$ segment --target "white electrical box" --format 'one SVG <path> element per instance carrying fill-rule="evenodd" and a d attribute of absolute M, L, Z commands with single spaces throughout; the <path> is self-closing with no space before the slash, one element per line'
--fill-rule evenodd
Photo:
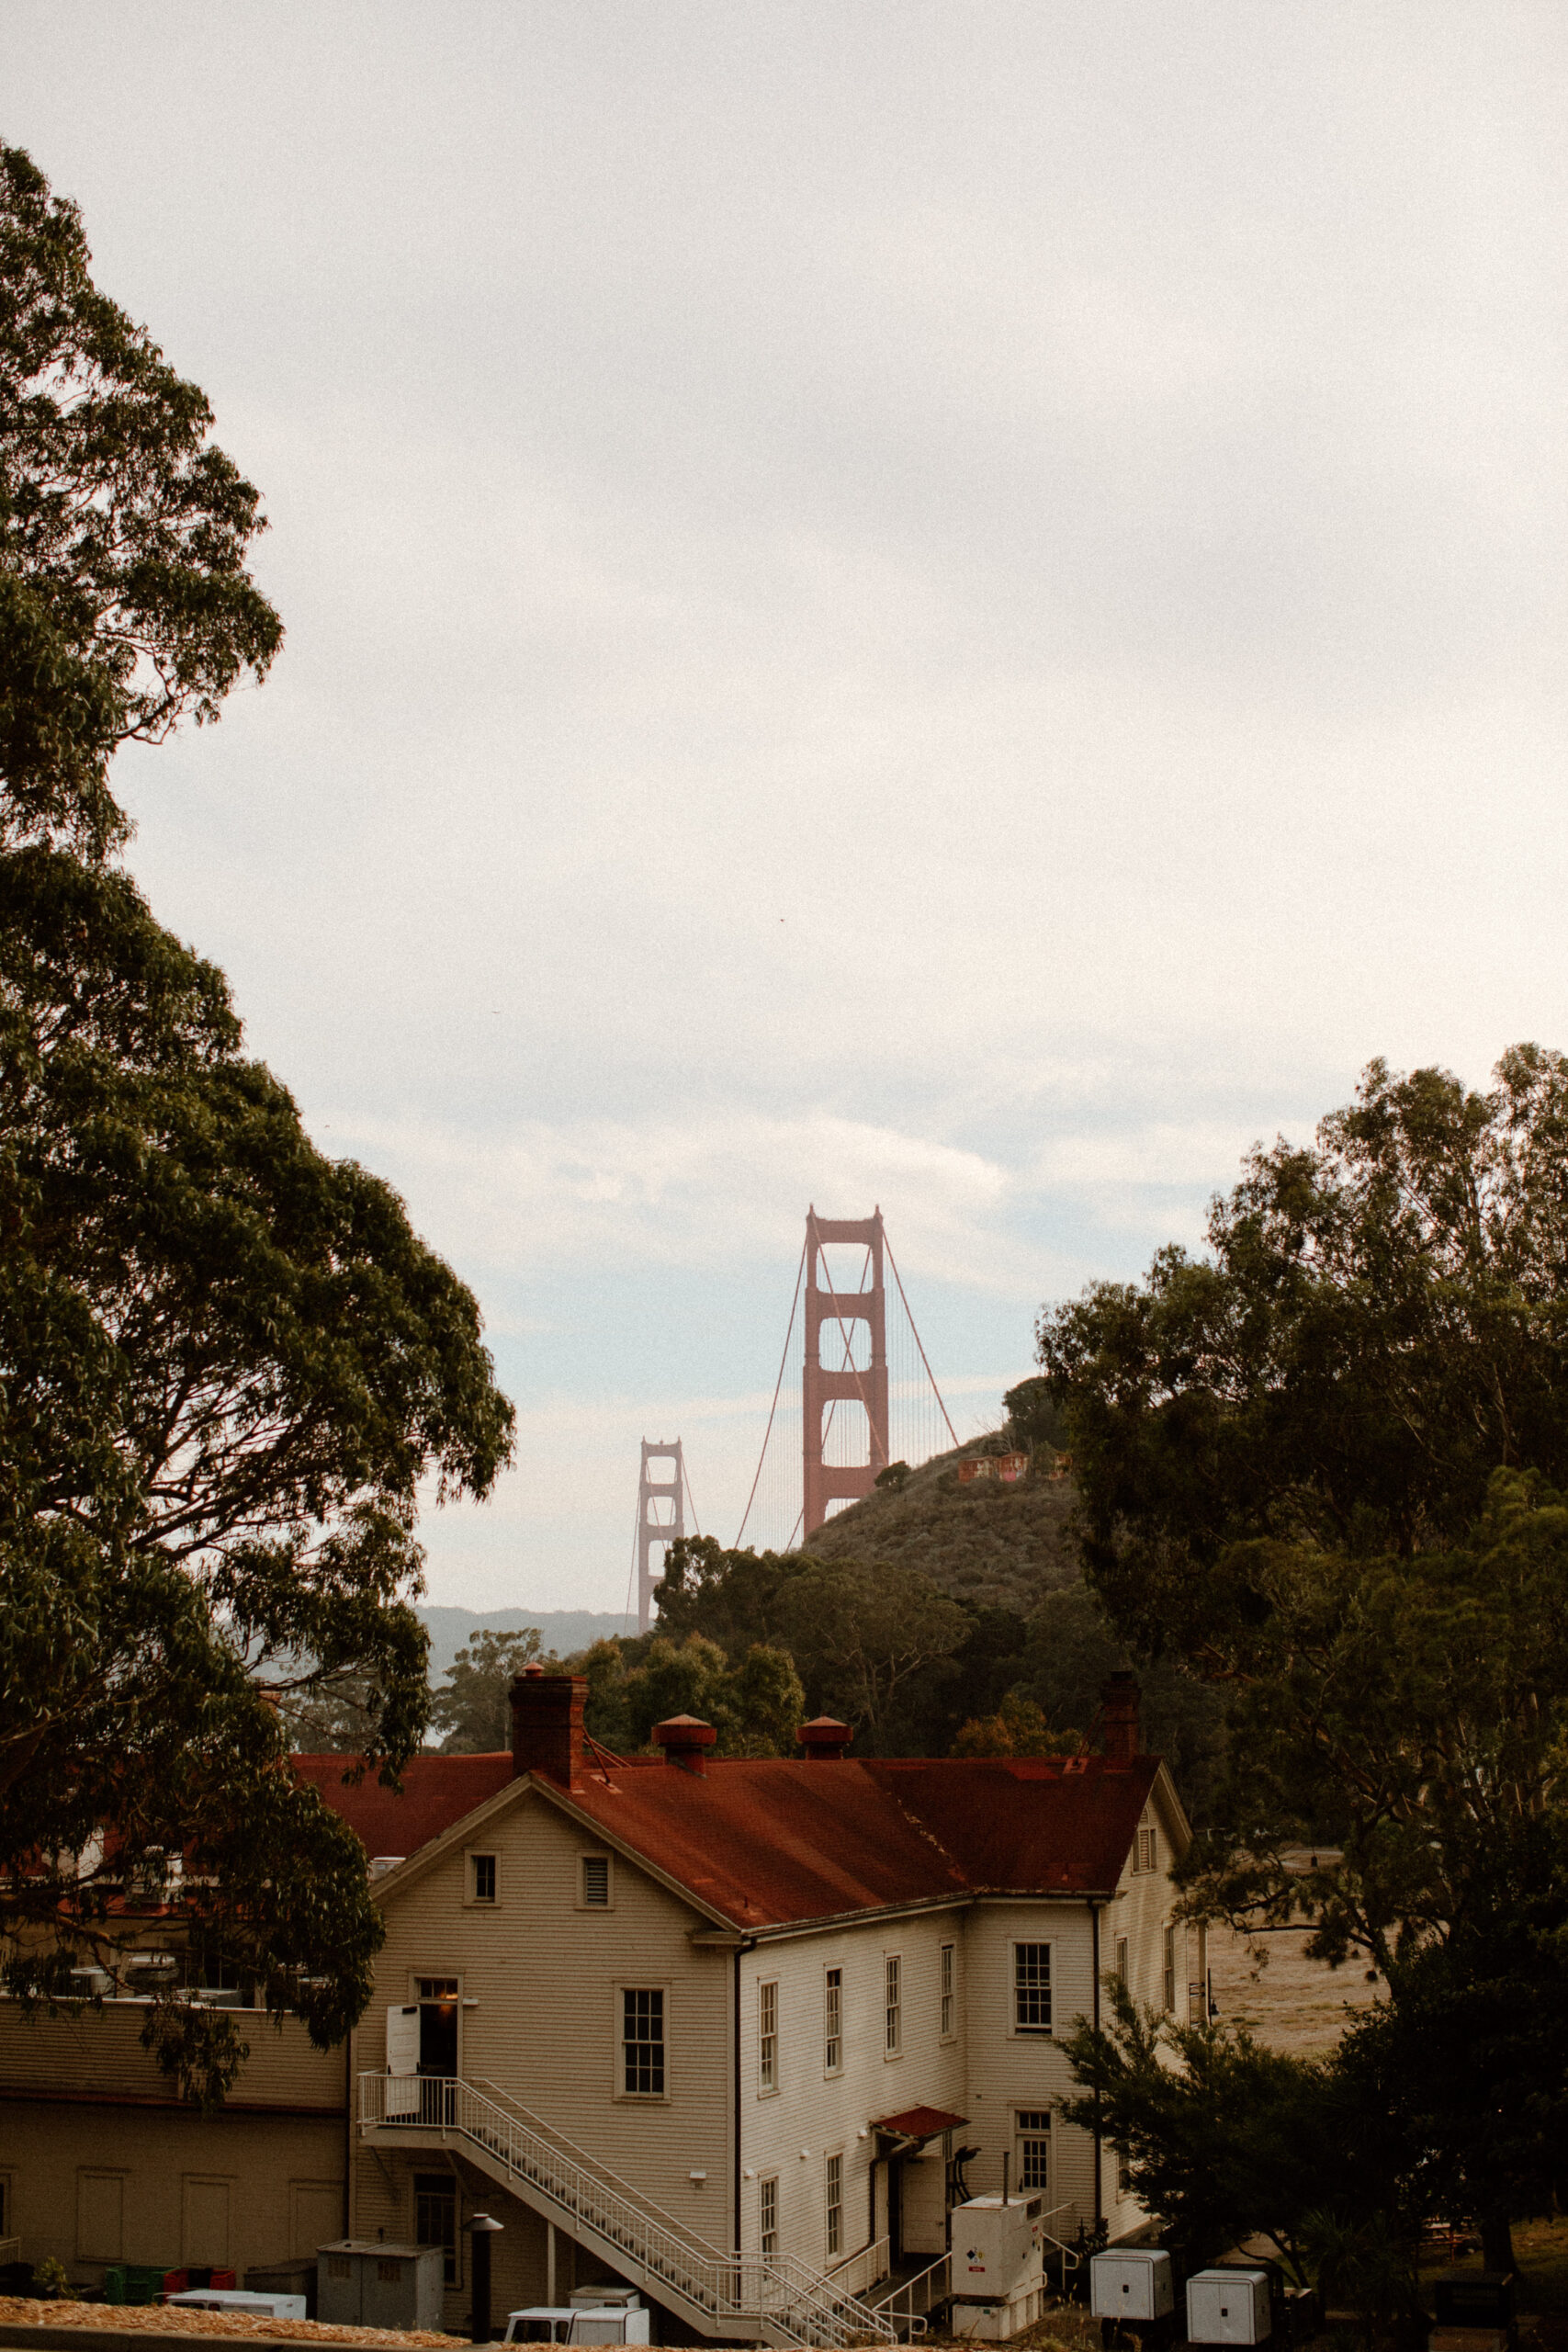
<path fill-rule="evenodd" d="M 1207 2269 L 1194 2274 L 1188 2281 L 1186 2295 L 1189 2340 L 1193 2344 L 1255 2345 L 1267 2341 L 1271 2334 L 1270 2286 L 1266 2271 L 1237 2267 Z"/>
<path fill-rule="evenodd" d="M 1090 2311 L 1095 2317 L 1153 2322 L 1174 2310 L 1174 2283 L 1169 2254 L 1161 2248 L 1131 2247 L 1103 2251 L 1093 2256 L 1090 2262 Z"/>
<path fill-rule="evenodd" d="M 987 2302 L 998 2301 L 1039 2286 L 1043 2272 L 1042 2197 L 1010 2197 L 1005 2204 L 1000 2196 L 981 2196 L 953 2209 L 950 2217 L 952 2291 L 958 2298 Z"/>

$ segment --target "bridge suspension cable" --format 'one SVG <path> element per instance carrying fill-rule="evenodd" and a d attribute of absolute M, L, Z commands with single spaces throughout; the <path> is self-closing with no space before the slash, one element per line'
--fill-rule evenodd
<path fill-rule="evenodd" d="M 785 1338 L 759 1455 L 735 1544 L 788 1551 L 844 1500 L 865 1491 L 891 1463 L 920 1464 L 959 1442 L 918 1328 L 880 1216 L 856 1222 L 852 1238 L 840 1220 L 819 1219 L 813 1210 L 797 1270 Z M 827 1253 L 852 1239 L 859 1244 L 869 1231 L 878 1248 L 866 1247 L 853 1291 L 843 1288 L 846 1269 L 835 1273 Z M 802 1416 L 812 1395 L 819 1398 L 820 1444 L 813 1450 Z M 895 1294 L 883 1306 L 880 1257 L 886 1247 Z M 807 1351 L 815 1339 L 819 1371 L 808 1375 Z M 803 1287 L 812 1292 L 811 1312 L 803 1323 L 800 1312 Z M 829 1327 L 839 1335 L 831 1351 L 821 1343 Z M 886 1353 L 877 1335 L 886 1324 Z M 818 1263 L 810 1261 L 815 1237 Z"/>

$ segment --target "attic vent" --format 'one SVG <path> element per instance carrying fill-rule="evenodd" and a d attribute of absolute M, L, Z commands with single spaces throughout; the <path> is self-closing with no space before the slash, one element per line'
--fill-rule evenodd
<path fill-rule="evenodd" d="M 581 1901 L 585 1906 L 597 1907 L 607 1906 L 609 1902 L 609 1859 L 604 1856 L 584 1856 L 581 1862 L 582 1884 Z"/>

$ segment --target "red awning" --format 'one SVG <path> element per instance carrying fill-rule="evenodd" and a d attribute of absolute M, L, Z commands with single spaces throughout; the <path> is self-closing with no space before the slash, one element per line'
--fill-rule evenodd
<path fill-rule="evenodd" d="M 942 2132 L 966 2125 L 968 2119 L 958 2114 L 927 2106 L 919 2106 L 874 2122 L 872 2127 L 875 2131 L 892 2137 L 925 2141 Z"/>

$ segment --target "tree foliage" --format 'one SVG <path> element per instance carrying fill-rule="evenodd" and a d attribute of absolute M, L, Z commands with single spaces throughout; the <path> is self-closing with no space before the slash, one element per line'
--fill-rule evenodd
<path fill-rule="evenodd" d="M 1407 2196 L 1409 2147 L 1395 2127 L 1357 2098 L 1357 2085 L 1331 2060 L 1306 2060 L 1270 2051 L 1244 2030 L 1213 2021 L 1184 2025 L 1137 2004 L 1116 1978 L 1106 1978 L 1108 2018 L 1100 2027 L 1080 2019 L 1062 2043 L 1077 2090 L 1061 2103 L 1065 2120 L 1099 2132 L 1126 2165 L 1131 2189 L 1195 2267 L 1257 2236 L 1265 2239 L 1299 2284 L 1309 2283 L 1314 2249 L 1330 2223 L 1350 2226 L 1372 2211 L 1392 2218 L 1396 2235 L 1407 2245 L 1421 2216 Z"/>
<path fill-rule="evenodd" d="M 371 1767 L 394 1772 L 424 1728 L 426 1640 L 409 1602 L 420 1584 L 417 1495 L 486 1492 L 511 1447 L 512 1409 L 495 1389 L 473 1297 L 412 1232 L 397 1194 L 362 1168 L 316 1151 L 285 1088 L 248 1057 L 222 975 L 162 930 L 110 852 L 126 831 L 107 783 L 114 743 L 209 718 L 243 673 L 263 674 L 281 632 L 243 561 L 259 523 L 256 494 L 207 442 L 207 404 L 90 281 L 79 220 L 16 150 L 0 162 L 0 1911 L 10 1984 L 31 2002 L 65 1996 L 73 1961 L 117 1962 L 128 1903 L 154 1905 L 157 1937 L 189 1942 L 191 1968 L 220 1961 L 331 2042 L 363 2008 L 379 1929 L 353 1836 L 286 1770 L 282 1702 L 303 1692 L 353 1694 Z M 235 2018 L 165 1998 L 148 2010 L 148 2041 L 193 2091 L 219 2096 L 244 2054 Z"/>
<path fill-rule="evenodd" d="M 49 831 L 100 851 L 126 831 L 106 781 L 109 753 L 125 739 L 162 740 L 186 713 L 209 722 L 242 676 L 264 677 L 282 641 L 281 622 L 245 569 L 249 548 L 263 525 L 258 492 L 208 437 L 213 414 L 200 389 L 176 376 L 149 335 L 95 286 L 78 209 L 57 196 L 22 150 L 0 147 L 0 782 L 4 785 L 2 843 Z"/>
<path fill-rule="evenodd" d="M 528 1664 L 541 1657 L 541 1637 L 536 1627 L 512 1632 L 476 1628 L 467 1645 L 458 1648 L 432 1700 L 431 1726 L 440 1735 L 443 1753 L 492 1753 L 512 1747 L 509 1694 L 512 1681 Z"/>
<path fill-rule="evenodd" d="M 1245 1925 L 1307 1918 L 1318 1957 L 1368 1954 L 1388 1983 L 1390 2000 L 1352 2043 L 1451 2195 L 1481 2211 L 1495 2253 L 1506 2247 L 1508 2211 L 1546 2193 L 1545 2117 L 1559 2130 L 1568 2090 L 1558 1922 L 1568 1913 L 1563 1809 L 1568 1650 L 1568 1059 L 1529 1045 L 1510 1050 L 1484 1094 L 1431 1069 L 1401 1078 L 1372 1063 L 1355 1102 L 1321 1124 L 1314 1148 L 1259 1150 L 1210 1218 L 1211 1259 L 1162 1251 L 1144 1286 L 1101 1285 L 1041 1320 L 1041 1361 L 1070 1428 L 1087 1572 L 1115 1632 L 1225 1691 L 1229 1736 L 1207 1824 L 1184 1864 L 1189 1906 Z M 1507 2130 L 1498 2120 L 1498 2083 L 1519 2093 Z M 1453 2059 L 1439 2075 L 1427 2057 L 1446 2041 Z"/>
<path fill-rule="evenodd" d="M 803 1685 L 807 1712 L 832 1713 L 854 1725 L 861 1752 L 886 1753 L 906 1747 L 924 1711 L 913 1703 L 925 1679 L 962 1650 L 973 1616 L 917 1572 L 894 1563 L 820 1559 L 808 1553 L 782 1555 L 725 1550 L 711 1538 L 690 1538 L 671 1546 L 659 1600 L 660 1626 L 679 1637 L 701 1634 L 734 1660 L 755 1644 L 786 1652 Z"/>

